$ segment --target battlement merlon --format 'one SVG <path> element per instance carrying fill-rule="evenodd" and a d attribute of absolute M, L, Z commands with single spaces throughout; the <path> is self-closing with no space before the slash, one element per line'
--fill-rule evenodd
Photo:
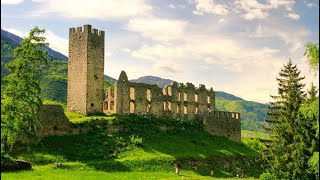
<path fill-rule="evenodd" d="M 200 91 L 206 91 L 206 89 L 205 85 L 201 84 L 199 84 L 199 86 L 197 90 Z"/>
<path fill-rule="evenodd" d="M 211 111 L 213 112 L 209 112 L 210 117 L 211 116 L 218 117 L 224 117 L 234 119 L 240 120 L 240 114 L 239 112 L 235 112 L 221 111 Z"/>
<path fill-rule="evenodd" d="M 89 32 L 93 34 L 95 34 L 99 36 L 104 37 L 105 33 L 104 31 L 95 29 L 92 29 L 92 26 L 88 24 L 86 25 L 84 25 L 82 29 L 82 27 L 73 28 L 75 27 L 71 28 L 69 28 L 69 34 L 78 33 L 89 33 Z"/>

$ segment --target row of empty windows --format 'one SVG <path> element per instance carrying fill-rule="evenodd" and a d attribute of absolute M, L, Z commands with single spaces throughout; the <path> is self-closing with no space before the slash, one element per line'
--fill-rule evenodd
<path fill-rule="evenodd" d="M 131 100 L 135 100 L 135 89 L 132 87 L 130 87 L 130 98 Z M 151 101 L 152 98 L 152 94 L 150 89 L 147 89 L 146 93 L 147 99 L 147 101 Z M 187 98 L 187 96 L 188 98 L 187 93 L 183 93 L 183 97 L 184 101 L 188 101 Z M 179 91 L 177 95 L 177 100 L 180 101 L 181 101 L 181 94 Z M 207 103 L 211 103 L 210 96 L 207 96 Z M 198 94 L 195 94 L 195 102 L 198 102 Z M 171 95 L 171 90 L 170 92 L 170 97 Z"/>
<path fill-rule="evenodd" d="M 164 102 L 163 105 L 163 110 L 167 110 L 171 111 L 172 110 L 171 105 L 171 103 L 169 102 Z M 135 113 L 135 106 L 134 102 L 130 102 L 130 113 Z M 147 104 L 146 108 L 146 112 L 149 113 L 151 110 L 151 104 Z M 183 114 L 187 114 L 188 113 L 187 106 L 183 106 Z M 181 113 L 180 106 L 176 106 L 176 113 L 179 114 Z M 195 107 L 195 114 L 198 114 L 198 107 Z M 208 106 L 208 111 L 210 111 L 210 109 Z"/>
<path fill-rule="evenodd" d="M 114 101 L 110 101 L 110 106 L 109 107 L 109 102 L 107 101 L 105 101 L 104 104 L 104 109 L 107 110 L 114 110 Z"/>

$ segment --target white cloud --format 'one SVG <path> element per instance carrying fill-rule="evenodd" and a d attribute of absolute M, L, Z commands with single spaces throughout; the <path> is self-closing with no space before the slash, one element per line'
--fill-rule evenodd
<path fill-rule="evenodd" d="M 266 10 L 266 6 L 265 5 L 260 3 L 255 0 L 237 0 L 234 2 L 235 6 L 236 12 L 240 13 L 241 12 L 243 13 L 241 17 L 242 17 L 247 20 L 259 19 L 263 19 L 269 16 Z"/>
<path fill-rule="evenodd" d="M 313 8 L 319 8 L 318 5 L 317 5 L 313 3 L 307 3 L 307 7 L 311 8 L 315 7 Z"/>
<path fill-rule="evenodd" d="M 8 5 L 16 5 L 21 3 L 25 0 L 1 0 L 1 4 Z"/>
<path fill-rule="evenodd" d="M 200 79 L 197 83 L 205 83 L 210 84 L 214 81 L 214 87 L 219 90 L 225 90 L 228 92 L 236 94 L 246 99 L 261 102 L 268 102 L 271 100 L 269 95 L 276 94 L 277 86 L 276 78 L 280 69 L 290 56 L 296 57 L 301 51 L 304 45 L 304 41 L 309 38 L 310 32 L 304 28 L 282 24 L 277 24 L 271 20 L 257 27 L 254 32 L 246 32 L 247 34 L 222 35 L 219 28 L 212 31 L 207 31 L 211 26 L 204 23 L 204 26 L 199 25 L 195 26 L 190 21 L 174 38 L 152 42 L 145 43 L 140 48 L 131 48 L 129 53 L 134 59 L 144 61 L 153 64 L 152 71 L 145 71 L 153 74 L 164 74 L 171 73 L 171 79 L 178 80 L 179 74 L 186 72 L 202 71 L 206 71 L 206 76 L 213 77 L 210 81 L 205 81 L 203 75 L 195 75 Z M 237 74 L 234 79 L 222 80 L 220 81 L 218 77 L 215 78 L 213 69 L 219 67 L 226 74 Z M 163 28 L 154 29 L 154 35 L 161 34 Z M 151 35 L 141 35 L 145 40 L 152 39 Z M 291 56 L 285 55 L 288 48 L 290 50 Z M 194 77 L 184 77 L 187 75 L 180 75 L 189 80 Z M 265 43 L 271 39 L 273 39 L 271 44 Z M 240 36 L 247 37 L 245 42 Z M 145 34 L 144 30 L 138 33 Z M 260 45 L 255 45 L 258 41 Z"/>
<path fill-rule="evenodd" d="M 68 56 L 68 40 L 61 37 L 55 34 L 51 31 L 50 30 L 46 30 L 46 33 L 44 35 L 46 38 L 47 42 L 49 42 L 49 47 L 67 56 Z"/>
<path fill-rule="evenodd" d="M 197 15 L 203 15 L 205 13 L 219 15 L 227 15 L 228 13 L 228 11 L 227 6 L 219 4 L 217 4 L 212 0 L 195 0 L 196 6 L 196 10 L 192 12 Z"/>
<path fill-rule="evenodd" d="M 172 4 L 169 4 L 169 7 L 173 9 L 177 8 Z"/>
<path fill-rule="evenodd" d="M 295 27 L 278 24 L 274 24 L 270 24 L 258 25 L 255 32 L 251 33 L 250 37 L 269 38 L 274 38 L 274 43 L 280 43 L 276 41 L 278 41 L 282 42 L 286 45 L 289 45 L 289 49 L 288 47 L 290 53 L 294 53 L 298 50 L 304 47 L 309 35 L 310 35 L 310 31 L 304 28 L 300 27 Z"/>
<path fill-rule="evenodd" d="M 176 20 L 154 17 L 138 17 L 129 20 L 127 27 L 128 30 L 131 31 L 140 33 L 143 37 L 152 39 L 158 41 L 166 41 L 173 40 L 180 36 L 184 29 L 187 25 L 187 21 Z"/>
<path fill-rule="evenodd" d="M 34 2 L 38 2 L 40 6 L 36 12 L 41 14 L 46 13 L 56 13 L 62 16 L 69 18 L 89 18 L 105 20 L 108 19 L 120 19 L 134 17 L 134 16 L 148 14 L 152 10 L 151 6 L 145 3 L 145 0 L 128 0 L 116 1 L 94 0 L 87 1 L 85 0 L 49 0 L 45 1 L 41 0 L 37 0 Z"/>
<path fill-rule="evenodd" d="M 289 13 L 287 16 L 292 19 L 295 20 L 299 20 L 300 19 L 300 15 L 295 13 Z"/>
<path fill-rule="evenodd" d="M 222 18 L 218 20 L 218 24 L 222 24 L 226 22 L 227 21 L 223 18 Z"/>
<path fill-rule="evenodd" d="M 121 50 L 126 53 L 130 53 L 132 51 L 128 48 L 125 48 Z"/>
<path fill-rule="evenodd" d="M 165 73 L 178 73 L 182 72 L 181 69 L 177 68 L 180 66 L 177 64 L 172 62 L 162 61 L 157 63 L 156 64 L 154 70 L 157 71 L 159 71 Z"/>
<path fill-rule="evenodd" d="M 291 12 L 296 1 L 292 0 L 269 0 L 264 4 L 260 3 L 256 0 L 236 0 L 234 4 L 235 4 L 235 7 L 234 12 L 238 13 L 242 13 L 242 17 L 247 20 L 262 19 L 264 19 L 268 17 L 270 13 L 270 10 L 275 9 L 282 7 L 284 7 L 287 12 Z"/>
<path fill-rule="evenodd" d="M 268 8 L 276 9 L 277 8 L 282 6 L 286 8 L 285 9 L 288 11 L 291 11 L 293 6 L 294 6 L 295 2 L 295 0 L 269 0 L 269 3 Z"/>
<path fill-rule="evenodd" d="M 274 49 L 267 47 L 260 48 L 258 49 L 246 47 L 236 40 L 227 37 L 219 36 L 206 36 L 202 37 L 185 34 L 188 38 L 185 42 L 181 44 L 167 45 L 162 44 L 150 45 L 145 45 L 140 48 L 136 50 L 132 50 L 131 53 L 132 57 L 151 61 L 157 63 L 165 60 L 166 61 L 182 62 L 186 64 L 189 64 L 196 61 L 199 63 L 210 65 L 213 64 L 218 64 L 222 65 L 227 69 L 231 71 L 239 72 L 243 72 L 246 68 L 245 67 L 250 64 L 271 63 L 265 59 L 274 59 L 273 55 L 280 51 L 278 49 Z"/>
<path fill-rule="evenodd" d="M 260 19 L 266 19 L 264 18 L 268 17 L 268 13 L 261 9 L 253 9 L 249 11 L 246 14 L 242 15 L 243 18 L 247 20 Z"/>

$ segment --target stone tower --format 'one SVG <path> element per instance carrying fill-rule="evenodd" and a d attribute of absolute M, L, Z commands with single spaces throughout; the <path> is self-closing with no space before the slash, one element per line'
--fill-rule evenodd
<path fill-rule="evenodd" d="M 68 111 L 77 112 L 84 114 L 94 114 L 103 112 L 103 106 L 104 94 L 103 90 L 104 80 L 104 31 L 99 31 L 96 29 L 92 29 L 91 25 L 84 25 L 83 30 L 82 27 L 72 28 L 69 29 L 69 48 L 68 71 L 68 81 L 67 104 Z"/>

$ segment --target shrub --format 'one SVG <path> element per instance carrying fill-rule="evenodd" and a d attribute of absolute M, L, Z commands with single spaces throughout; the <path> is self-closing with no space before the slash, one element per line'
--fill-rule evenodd
<path fill-rule="evenodd" d="M 137 135 L 138 136 L 133 135 L 131 136 L 130 137 L 130 143 L 136 146 L 142 146 L 142 137 L 140 137 Z"/>
<path fill-rule="evenodd" d="M 15 159 L 8 154 L 5 150 L 4 144 L 1 144 L 1 166 L 6 165 L 12 165 L 16 164 L 15 161 Z"/>
<path fill-rule="evenodd" d="M 317 176 L 319 176 L 319 152 L 315 152 L 311 157 L 308 162 L 309 167 L 309 171 Z"/>
<path fill-rule="evenodd" d="M 260 175 L 260 179 L 263 180 L 277 180 L 277 177 L 274 175 L 270 173 L 264 173 Z"/>
<path fill-rule="evenodd" d="M 247 141 L 247 145 L 253 149 L 261 153 L 263 151 L 264 147 L 262 143 L 259 139 L 255 138 L 253 139 L 251 139 Z"/>

